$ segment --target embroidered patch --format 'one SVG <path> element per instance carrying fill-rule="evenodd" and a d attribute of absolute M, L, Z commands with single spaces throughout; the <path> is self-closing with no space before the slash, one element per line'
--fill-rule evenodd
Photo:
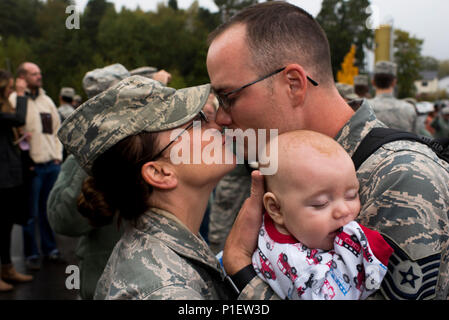
<path fill-rule="evenodd" d="M 411 260 L 405 252 L 386 237 L 385 239 L 394 250 L 394 252 L 389 261 L 388 270 L 381 287 L 381 291 L 388 299 L 396 299 L 425 300 L 435 298 L 436 287 L 441 257 L 441 252 L 416 261 Z"/>

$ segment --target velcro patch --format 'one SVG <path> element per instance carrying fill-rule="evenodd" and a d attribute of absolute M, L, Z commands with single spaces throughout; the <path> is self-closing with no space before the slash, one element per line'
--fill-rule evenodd
<path fill-rule="evenodd" d="M 410 300 L 424 300 L 433 299 L 435 296 L 438 276 L 441 258 L 441 252 L 415 261 L 411 260 L 403 250 L 387 238 L 384 238 L 395 251 L 390 258 L 387 273 L 382 283 L 381 290 L 382 294 L 389 299 Z"/>

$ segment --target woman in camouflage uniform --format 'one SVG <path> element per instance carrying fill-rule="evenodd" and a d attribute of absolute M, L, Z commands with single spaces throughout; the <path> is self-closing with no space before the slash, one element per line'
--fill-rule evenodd
<path fill-rule="evenodd" d="M 176 91 L 147 78 L 133 75 L 83 104 L 64 124 L 58 133 L 63 144 L 90 176 L 84 183 L 78 204 L 80 213 L 86 216 L 95 226 L 109 223 L 113 218 L 110 213 L 117 212 L 118 218 L 124 227 L 124 233 L 114 249 L 97 286 L 94 299 L 226 299 L 231 296 L 231 290 L 225 282 L 220 264 L 199 234 L 199 229 L 211 192 L 220 179 L 234 168 L 236 164 L 206 164 L 202 161 L 198 164 L 175 164 L 170 160 L 171 149 L 177 146 L 177 139 L 173 129 L 180 128 L 180 132 L 190 148 L 196 151 L 191 128 L 201 120 L 201 132 L 207 129 L 222 129 L 211 119 L 207 119 L 202 112 L 210 91 L 210 84 Z M 201 142 L 201 152 L 209 143 Z M 222 144 L 223 158 L 226 150 Z"/>

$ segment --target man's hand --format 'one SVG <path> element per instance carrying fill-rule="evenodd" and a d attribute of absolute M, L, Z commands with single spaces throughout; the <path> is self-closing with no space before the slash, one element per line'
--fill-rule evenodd
<path fill-rule="evenodd" d="M 227 238 L 223 253 L 223 263 L 227 274 L 232 276 L 240 270 L 250 264 L 253 253 L 257 246 L 258 235 L 262 222 L 263 199 L 264 191 L 264 179 L 259 171 L 253 171 L 251 176 L 252 180 L 250 197 L 244 203 Z"/>
<path fill-rule="evenodd" d="M 167 72 L 164 70 L 160 70 L 152 75 L 152 79 L 160 82 L 165 85 L 167 85 L 171 80 L 171 74 Z"/>
<path fill-rule="evenodd" d="M 27 83 L 24 79 L 19 77 L 19 78 L 16 79 L 15 85 L 15 89 L 17 96 L 23 96 L 25 95 L 25 91 L 27 87 Z"/>

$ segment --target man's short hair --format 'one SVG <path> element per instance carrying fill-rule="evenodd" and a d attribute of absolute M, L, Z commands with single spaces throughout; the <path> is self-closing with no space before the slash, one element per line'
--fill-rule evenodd
<path fill-rule="evenodd" d="M 395 78 L 393 75 L 389 74 L 388 74 L 379 73 L 374 75 L 374 84 L 377 88 L 382 89 L 387 89 L 391 87 Z"/>
<path fill-rule="evenodd" d="M 329 44 L 326 36 L 322 28 L 310 14 L 297 6 L 284 2 L 273 1 L 250 6 L 237 13 L 228 21 L 220 26 L 210 34 L 208 40 L 209 44 L 217 37 L 229 28 L 237 24 L 244 24 L 246 27 L 248 47 L 252 56 L 253 66 L 261 76 L 283 66 L 288 63 L 297 63 L 303 66 L 306 71 L 310 73 L 311 77 L 321 84 L 333 84 L 333 79 Z"/>
<path fill-rule="evenodd" d="M 354 90 L 356 94 L 360 96 L 364 96 L 369 93 L 369 86 L 367 85 L 354 85 Z"/>

